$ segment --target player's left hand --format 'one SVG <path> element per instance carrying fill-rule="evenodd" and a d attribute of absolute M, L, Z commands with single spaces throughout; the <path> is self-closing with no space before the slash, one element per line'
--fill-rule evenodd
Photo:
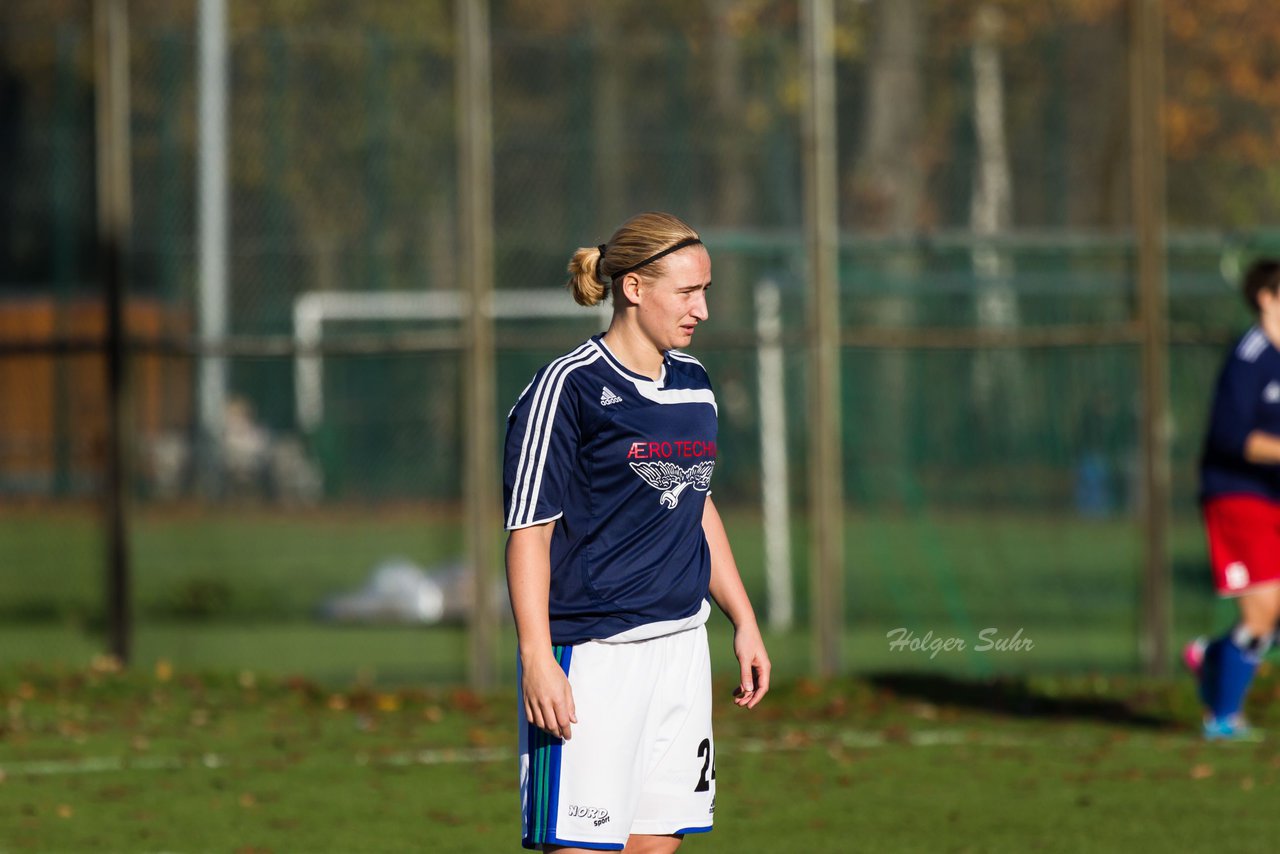
<path fill-rule="evenodd" d="M 734 651 L 740 666 L 740 683 L 734 690 L 734 703 L 740 707 L 753 708 L 762 700 L 769 689 L 771 666 L 764 643 L 757 625 L 753 624 L 735 627 L 734 642 Z"/>

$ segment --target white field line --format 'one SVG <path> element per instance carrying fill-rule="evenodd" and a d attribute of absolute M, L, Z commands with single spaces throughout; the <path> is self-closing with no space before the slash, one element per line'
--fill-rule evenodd
<path fill-rule="evenodd" d="M 1032 745 L 1036 741 L 992 733 L 977 733 L 966 730 L 926 730 L 909 732 L 896 736 L 887 736 L 880 730 L 855 730 L 843 729 L 834 731 L 815 730 L 809 732 L 799 731 L 790 738 L 784 737 L 780 740 L 746 739 L 736 740 L 723 745 L 727 750 L 746 753 L 799 752 L 818 747 L 830 747 L 837 746 L 855 749 L 868 749 L 889 746 L 934 747 L 966 746 L 997 747 Z"/>
<path fill-rule="evenodd" d="M 239 762 L 233 757 L 210 753 L 198 757 L 154 756 L 123 757 L 117 756 L 87 757 L 77 759 L 0 762 L 0 779 L 28 776 L 51 776 L 116 772 L 203 769 L 216 769 L 251 763 Z M 449 748 L 379 756 L 363 753 L 355 754 L 351 763 L 359 766 L 376 765 L 406 766 L 411 765 L 436 765 L 486 762 L 514 759 L 514 752 L 501 748 Z"/>
<path fill-rule="evenodd" d="M 798 752 L 816 748 L 837 746 L 856 749 L 867 749 L 890 746 L 933 747 L 971 746 L 986 747 L 1030 746 L 1040 743 L 1036 740 L 962 730 L 927 730 L 904 733 L 897 737 L 886 737 L 882 731 L 842 729 L 838 730 L 796 730 L 793 737 L 770 740 L 758 739 L 735 739 L 721 742 L 717 748 L 733 752 L 751 753 Z M 26 776 L 55 776 L 114 772 L 213 769 L 250 764 L 252 760 L 238 760 L 234 757 L 212 753 L 197 756 L 138 756 L 134 757 L 104 756 L 73 759 L 0 762 L 0 780 Z M 385 755 L 378 755 L 362 752 L 354 754 L 352 764 L 359 766 L 429 766 L 515 760 L 515 753 L 507 748 L 480 747 L 431 749 Z M 1053 741 L 1060 746 L 1065 743 L 1060 737 Z"/>

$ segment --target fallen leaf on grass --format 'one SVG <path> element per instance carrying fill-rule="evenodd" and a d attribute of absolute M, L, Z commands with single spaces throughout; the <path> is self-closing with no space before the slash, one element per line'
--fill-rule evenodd
<path fill-rule="evenodd" d="M 795 690 L 798 695 L 804 697 L 811 697 L 816 696 L 819 692 L 819 686 L 812 680 L 804 677 L 800 677 L 795 684 Z"/>
<path fill-rule="evenodd" d="M 120 659 L 113 655 L 105 654 L 107 655 L 100 654 L 93 657 L 90 666 L 91 671 L 102 674 L 114 674 L 122 671 L 123 667 Z"/>
<path fill-rule="evenodd" d="M 483 701 L 472 691 L 465 689 L 456 689 L 450 693 L 449 701 L 451 706 L 455 709 L 469 714 L 473 714 L 481 711 L 484 707 Z"/>
<path fill-rule="evenodd" d="M 813 741 L 807 733 L 797 730 L 787 730 L 781 735 L 780 742 L 785 748 L 796 749 L 807 747 Z"/>
<path fill-rule="evenodd" d="M 937 707 L 927 703 L 916 703 L 911 708 L 912 713 L 918 718 L 932 721 L 938 719 L 938 711 Z"/>
<path fill-rule="evenodd" d="M 427 816 L 434 821 L 451 826 L 461 826 L 465 821 L 459 816 L 453 813 L 440 810 L 427 810 Z"/>
<path fill-rule="evenodd" d="M 100 799 L 111 801 L 122 801 L 127 799 L 133 795 L 134 791 L 131 787 L 123 785 L 107 785 L 98 790 L 97 794 Z"/>
<path fill-rule="evenodd" d="M 1214 773 L 1213 769 L 1209 765 L 1201 763 L 1192 767 L 1190 773 L 1191 779 L 1206 779 L 1212 777 Z"/>

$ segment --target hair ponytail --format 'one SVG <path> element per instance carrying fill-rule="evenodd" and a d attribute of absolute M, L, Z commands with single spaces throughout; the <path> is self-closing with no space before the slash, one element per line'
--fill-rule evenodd
<path fill-rule="evenodd" d="M 577 249 L 567 267 L 570 277 L 567 285 L 571 291 L 575 302 L 583 306 L 594 306 L 604 301 L 608 294 L 608 289 L 600 270 L 602 254 L 598 247 L 586 247 Z"/>

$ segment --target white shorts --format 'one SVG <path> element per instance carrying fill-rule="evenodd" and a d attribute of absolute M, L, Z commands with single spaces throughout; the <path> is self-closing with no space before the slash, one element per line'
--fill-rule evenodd
<path fill-rule="evenodd" d="M 712 737 L 710 664 L 705 626 L 642 641 L 614 643 L 596 641 L 554 648 L 572 688 L 577 718 L 569 742 L 551 736 L 528 722 L 519 697 L 520 784 L 523 810 L 522 846 L 533 849 L 545 844 L 608 850 L 622 850 L 630 834 L 681 834 L 711 831 L 715 802 L 714 742 Z"/>

